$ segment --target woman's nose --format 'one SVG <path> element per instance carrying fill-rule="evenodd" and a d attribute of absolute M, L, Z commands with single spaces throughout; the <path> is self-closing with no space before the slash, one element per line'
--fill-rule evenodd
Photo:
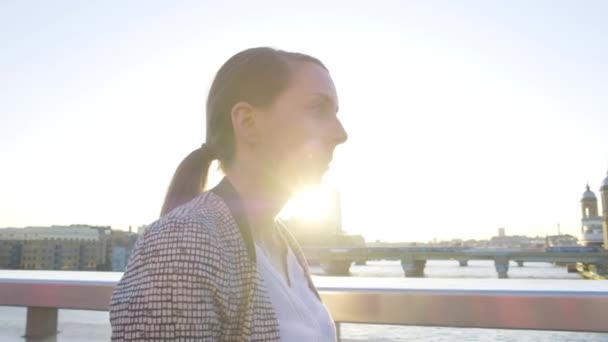
<path fill-rule="evenodd" d="M 333 127 L 332 134 L 333 142 L 337 145 L 341 144 L 347 141 L 348 137 L 348 135 L 341 122 L 338 118 L 336 118 L 335 123 Z"/>

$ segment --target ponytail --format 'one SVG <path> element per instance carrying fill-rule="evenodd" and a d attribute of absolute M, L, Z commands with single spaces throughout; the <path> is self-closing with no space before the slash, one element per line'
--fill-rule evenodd
<path fill-rule="evenodd" d="M 188 202 L 203 192 L 206 184 L 209 169 L 212 162 L 217 158 L 213 150 L 209 145 L 205 143 L 199 148 L 191 152 L 179 165 L 175 172 L 168 189 L 161 211 L 160 216 L 167 214 L 175 208 L 183 204 Z"/>

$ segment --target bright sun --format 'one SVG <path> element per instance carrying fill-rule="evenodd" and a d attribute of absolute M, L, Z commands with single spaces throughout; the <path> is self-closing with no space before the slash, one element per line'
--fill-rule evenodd
<path fill-rule="evenodd" d="M 288 219 L 294 217 L 305 220 L 318 221 L 328 218 L 332 207 L 331 198 L 331 192 L 327 189 L 323 187 L 313 187 L 300 192 L 288 202 L 278 216 L 283 219 Z"/>
<path fill-rule="evenodd" d="M 278 216 L 282 219 L 296 218 L 308 221 L 320 221 L 335 218 L 336 213 L 332 213 L 335 209 L 339 210 L 336 191 L 325 185 L 321 185 L 314 187 L 308 188 L 300 192 L 290 200 L 288 202 Z M 225 176 L 215 161 L 210 168 L 208 176 L 207 189 L 209 189 L 216 185 Z"/>

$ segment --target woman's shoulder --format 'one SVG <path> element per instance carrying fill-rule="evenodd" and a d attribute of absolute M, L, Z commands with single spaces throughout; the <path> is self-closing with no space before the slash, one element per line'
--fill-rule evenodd
<path fill-rule="evenodd" d="M 227 218 L 230 214 L 220 198 L 211 192 L 205 192 L 192 200 L 178 207 L 147 226 L 144 233 L 144 239 L 148 241 L 157 239 L 175 242 L 184 240 L 189 242 L 203 240 L 207 241 L 213 246 L 217 246 L 220 240 L 226 225 L 230 225 L 230 221 Z"/>
<path fill-rule="evenodd" d="M 166 220 L 190 218 L 194 219 L 197 218 L 210 218 L 222 213 L 224 210 L 223 200 L 212 191 L 205 191 L 191 200 L 175 208 L 160 219 L 166 219 Z"/>

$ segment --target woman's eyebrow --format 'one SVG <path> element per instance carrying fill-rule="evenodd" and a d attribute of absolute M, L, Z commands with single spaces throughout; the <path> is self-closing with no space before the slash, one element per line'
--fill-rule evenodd
<path fill-rule="evenodd" d="M 337 113 L 339 110 L 339 106 L 336 99 L 333 97 L 325 93 L 319 92 L 315 92 L 311 94 L 314 97 L 318 97 L 322 99 L 322 101 L 334 106 Z"/>

